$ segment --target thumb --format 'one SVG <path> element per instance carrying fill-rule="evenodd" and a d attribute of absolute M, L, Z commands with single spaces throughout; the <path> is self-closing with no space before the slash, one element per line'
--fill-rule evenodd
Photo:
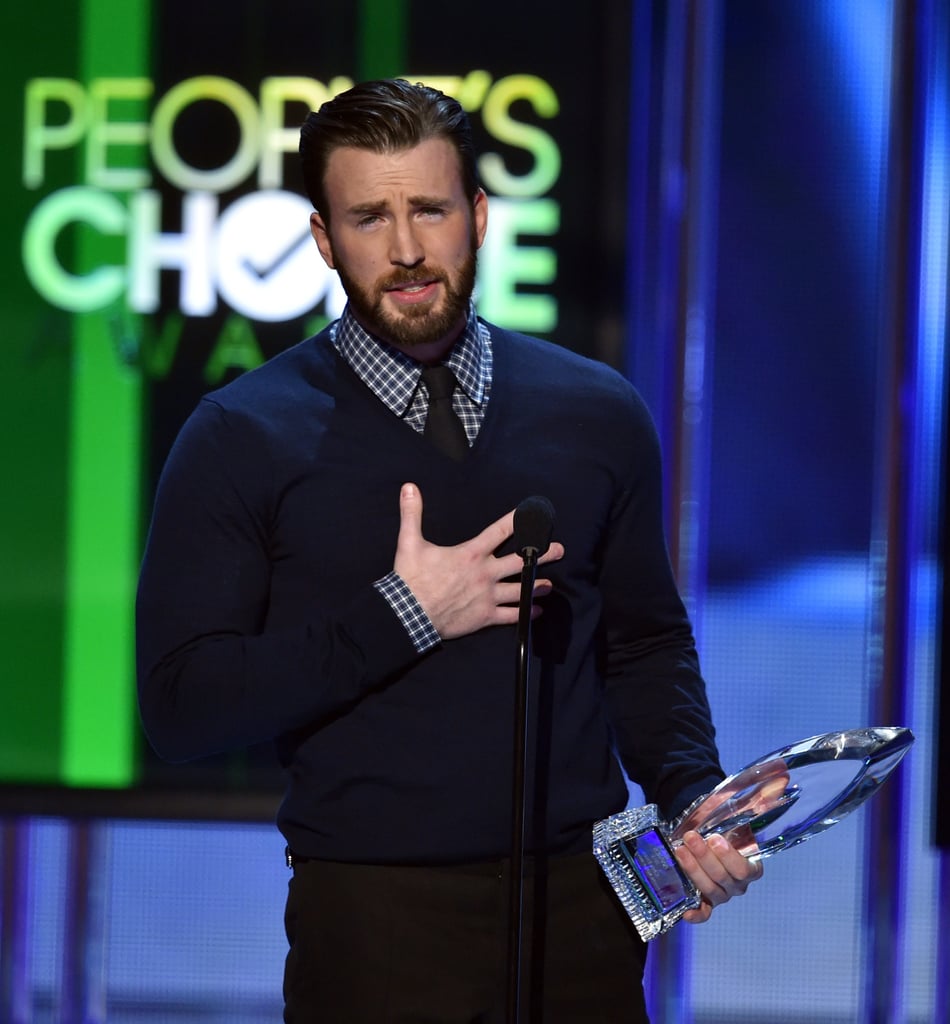
<path fill-rule="evenodd" d="M 397 542 L 397 547 L 401 548 L 406 545 L 422 539 L 422 515 L 423 509 L 421 493 L 416 485 L 412 483 L 404 483 L 401 488 L 399 497 L 400 519 L 400 524 Z"/>

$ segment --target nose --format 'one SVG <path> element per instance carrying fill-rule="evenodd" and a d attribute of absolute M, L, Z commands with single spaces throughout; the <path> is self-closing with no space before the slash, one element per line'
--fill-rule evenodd
<path fill-rule="evenodd" d="M 413 267 L 423 262 L 425 254 L 411 220 L 399 218 L 394 223 L 391 236 L 390 255 L 390 260 L 393 264 L 408 267 Z"/>

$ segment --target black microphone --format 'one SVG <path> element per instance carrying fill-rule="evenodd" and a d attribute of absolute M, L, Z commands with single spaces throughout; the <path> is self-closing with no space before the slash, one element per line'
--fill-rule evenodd
<path fill-rule="evenodd" d="M 555 513 L 552 504 L 547 498 L 540 496 L 533 496 L 523 500 L 517 507 L 514 514 L 514 541 L 515 549 L 523 559 L 542 557 L 549 547 L 553 531 Z"/>

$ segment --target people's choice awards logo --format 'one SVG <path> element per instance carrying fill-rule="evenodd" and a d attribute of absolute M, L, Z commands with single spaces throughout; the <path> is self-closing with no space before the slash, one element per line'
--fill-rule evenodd
<path fill-rule="evenodd" d="M 39 196 L 25 225 L 22 240 L 24 270 L 37 293 L 51 305 L 76 314 L 121 305 L 134 313 L 149 314 L 168 307 L 169 274 L 177 275 L 177 313 L 187 317 L 208 317 L 224 306 L 250 321 L 279 322 L 313 314 L 338 315 L 345 300 L 336 275 L 325 267 L 309 235 L 310 202 L 284 187 L 284 166 L 297 149 L 301 115 L 353 83 L 342 78 L 325 83 L 307 77 L 264 78 L 255 96 L 236 81 L 210 75 L 184 80 L 157 97 L 148 78 L 102 78 L 86 83 L 60 78 L 35 78 L 26 83 L 24 113 L 23 184 Z M 556 250 L 543 242 L 557 234 L 560 208 L 549 194 L 560 173 L 560 152 L 554 136 L 540 126 L 558 115 L 558 98 L 546 81 L 526 73 L 495 80 L 485 71 L 425 81 L 457 97 L 496 145 L 481 156 L 478 170 L 491 196 L 491 224 L 479 279 L 479 303 L 483 314 L 521 331 L 548 332 L 557 324 L 557 304 L 550 290 L 557 272 Z M 195 124 L 234 142 L 233 149 L 217 166 L 201 166 L 188 151 L 189 132 L 176 131 L 185 121 L 193 137 Z M 75 183 L 50 191 L 49 178 L 62 181 L 66 161 L 78 168 Z M 91 262 L 75 255 L 82 237 L 90 241 Z"/>

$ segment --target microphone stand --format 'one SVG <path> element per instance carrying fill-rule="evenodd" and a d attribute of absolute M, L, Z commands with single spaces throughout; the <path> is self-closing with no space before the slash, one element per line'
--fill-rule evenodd
<path fill-rule="evenodd" d="M 519 608 L 514 725 L 514 757 L 513 766 L 511 854 L 509 891 L 508 980 L 507 991 L 507 1024 L 519 1024 L 523 919 L 525 801 L 527 706 L 529 675 L 531 629 L 531 607 L 537 569 L 538 549 L 526 546 L 522 553 L 524 564 L 522 569 Z"/>

